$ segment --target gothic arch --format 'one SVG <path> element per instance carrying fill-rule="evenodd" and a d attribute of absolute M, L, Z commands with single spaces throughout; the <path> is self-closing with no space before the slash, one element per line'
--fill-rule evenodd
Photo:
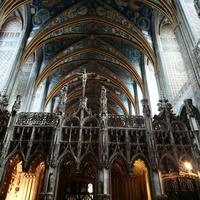
<path fill-rule="evenodd" d="M 136 107 L 135 99 L 131 93 L 126 85 L 121 81 L 120 82 L 120 78 L 117 78 L 117 80 L 110 75 L 103 74 L 102 72 L 93 70 L 88 73 L 95 73 L 99 75 L 103 78 L 105 78 L 111 80 L 113 85 L 117 88 L 121 90 L 127 97 L 131 102 L 134 108 Z M 51 99 L 57 94 L 58 94 L 61 89 L 64 86 L 62 85 L 69 84 L 70 86 L 71 81 L 72 81 L 78 78 L 79 75 L 75 74 L 72 75 L 72 76 L 65 78 L 61 79 L 54 87 L 48 95 L 45 104 L 47 105 L 50 100 Z M 118 103 L 121 107 L 124 112 L 124 113 L 128 113 L 127 110 L 123 104 L 121 100 L 122 99 L 117 98 L 117 95 L 110 90 L 108 88 L 109 93 L 113 93 L 112 94 L 108 94 L 109 98 L 110 99 Z M 77 96 L 77 100 L 79 98 L 78 94 L 80 95 L 82 92 L 82 90 L 77 90 L 79 91 L 69 93 L 68 95 L 68 99 L 69 103 L 73 98 L 74 100 L 74 96 Z M 102 81 L 98 82 L 102 85 L 107 84 Z M 72 105 L 78 105 L 77 101 Z M 85 92 L 89 91 L 87 87 Z M 67 111 L 71 108 L 69 108 L 65 110 Z M 142 93 L 144 93 L 143 90 Z M 37 86 L 37 83 L 36 84 Z"/>
<path fill-rule="evenodd" d="M 113 162 L 114 166 L 111 168 L 111 172 L 112 192 L 112 198 L 116 200 L 125 199 L 125 200 L 134 199 L 139 200 L 141 199 L 146 200 L 150 200 L 151 198 L 151 191 L 149 179 L 149 174 L 148 170 L 144 161 L 140 159 L 136 159 L 134 162 L 132 173 L 124 171 L 123 166 L 120 164 Z"/>
<path fill-rule="evenodd" d="M 164 130 L 168 130 L 170 126 L 169 123 L 163 120 L 154 120 L 153 123 L 153 129 L 156 130 L 160 131 Z"/>
<path fill-rule="evenodd" d="M 88 126 L 92 125 L 92 127 L 99 127 L 100 126 L 99 121 L 96 117 L 93 117 L 89 116 L 85 118 L 84 119 L 82 123 L 83 126 Z"/>
<path fill-rule="evenodd" d="M 7 163 L 5 168 L 7 169 L 4 174 L 3 179 L 6 184 L 2 184 L 3 188 L 2 187 L 1 197 L 4 199 L 13 199 L 14 195 L 16 197 L 15 198 L 20 200 L 21 198 L 24 199 L 28 198 L 33 200 L 39 196 L 39 191 L 41 190 L 41 186 L 42 186 L 45 167 L 44 166 L 44 158 L 43 156 L 42 161 L 38 156 L 42 154 L 35 155 L 35 162 L 34 160 L 30 161 L 30 165 L 26 170 L 24 166 L 25 164 L 23 160 L 23 159 L 18 150 L 17 150 L 13 152 L 7 158 Z M 26 189 L 31 186 L 31 190 L 26 190 Z"/>
<path fill-rule="evenodd" d="M 1 190 L 0 197 L 3 199 L 5 199 L 6 196 L 9 188 L 9 184 L 7 183 L 11 183 L 9 182 L 14 181 L 12 177 L 13 172 L 17 170 L 16 168 L 19 163 L 22 163 L 22 158 L 19 151 L 16 151 L 11 154 L 13 155 L 8 156 L 3 165 L 4 165 L 6 170 L 5 169 L 1 182 L 4 184 L 1 184 Z"/>
<path fill-rule="evenodd" d="M 29 171 L 33 173 L 34 173 L 37 167 L 40 163 L 44 163 L 45 166 L 46 160 L 47 154 L 46 156 L 45 152 L 41 151 L 38 151 L 36 152 L 33 154 L 32 154 L 28 160 L 29 161 L 26 161 L 24 168 L 23 166 L 24 171 Z"/>
<path fill-rule="evenodd" d="M 60 165 L 64 163 L 62 162 L 66 162 L 64 161 L 67 160 L 71 163 L 75 163 L 76 165 L 76 159 L 74 155 L 69 151 L 67 151 L 65 152 L 59 156 L 58 161 L 56 166 L 59 168 L 62 166 Z"/>
<path fill-rule="evenodd" d="M 77 21 L 81 22 L 92 21 L 90 20 L 97 22 L 102 22 L 105 24 L 112 26 L 114 24 L 120 29 L 132 37 L 137 41 L 136 44 L 138 43 L 142 48 L 141 50 L 149 57 L 153 64 L 154 63 L 155 65 L 155 56 L 153 50 L 148 42 L 144 36 L 133 24 L 129 22 L 132 29 L 133 30 L 129 30 L 121 24 L 107 19 L 105 18 L 102 19 L 98 17 L 94 16 L 90 17 L 86 17 L 79 19 L 76 18 L 68 20 L 67 23 L 61 23 L 54 26 L 53 27 L 52 29 L 48 29 L 48 26 L 51 25 L 52 22 L 47 23 L 45 29 L 47 30 L 44 32 L 40 31 L 35 35 L 35 39 L 32 40 L 26 48 L 26 52 L 23 56 L 23 60 L 25 61 L 31 51 L 35 51 L 39 46 L 41 46 L 44 40 L 44 38 L 52 33 L 56 30 L 58 30 L 66 26 L 67 25 L 71 25 L 77 22 Z M 126 22 L 128 20 L 123 17 Z M 55 20 L 54 18 L 52 21 Z"/>
<path fill-rule="evenodd" d="M 146 166 L 148 171 L 151 171 L 152 169 L 151 163 L 150 163 L 148 159 L 144 154 L 139 153 L 135 155 L 131 158 L 131 162 L 130 162 L 132 167 L 133 165 L 134 167 L 134 162 L 138 160 L 142 160 Z"/>
<path fill-rule="evenodd" d="M 74 194 L 75 196 L 74 189 L 71 187 L 75 185 L 77 186 L 76 195 L 80 195 L 83 191 L 78 189 L 80 188 L 79 187 L 84 188 L 82 187 L 87 187 L 88 183 L 93 185 L 92 187 L 94 188 L 96 183 L 97 173 L 97 161 L 94 156 L 95 155 L 89 154 L 87 154 L 87 157 L 85 156 L 80 163 L 75 162 L 75 161 L 69 153 L 68 155 L 70 156 L 66 158 L 66 156 L 60 164 L 59 167 L 59 177 L 58 184 L 57 188 L 59 188 L 59 190 L 57 190 L 57 196 L 61 197 L 67 195 L 73 197 Z M 81 194 L 84 195 L 86 194 Z"/>
<path fill-rule="evenodd" d="M 123 156 L 119 153 L 118 152 L 116 153 L 110 157 L 109 163 L 110 164 L 108 165 L 111 170 L 114 165 L 118 168 L 115 169 L 118 169 L 120 173 L 127 174 L 129 173 L 129 167 L 127 161 L 124 156 Z"/>
<path fill-rule="evenodd" d="M 19 149 L 16 149 L 10 153 L 3 161 L 2 165 L 6 166 L 8 164 L 9 160 L 13 158 L 13 157 L 18 155 L 20 157 L 20 161 L 24 161 L 23 155 L 21 153 Z"/>
<path fill-rule="evenodd" d="M 62 126 L 68 126 L 66 127 L 76 126 L 80 126 L 80 119 L 76 116 L 72 116 L 68 117 L 65 119 L 64 120 L 62 123 Z"/>
<path fill-rule="evenodd" d="M 163 155 L 159 162 L 159 167 L 161 171 L 163 174 L 174 173 L 178 173 L 179 171 L 179 167 L 177 161 L 172 157 L 173 156 L 169 154 L 165 154 L 164 157 Z"/>
<path fill-rule="evenodd" d="M 176 120 L 171 123 L 171 127 L 173 131 L 182 131 L 180 130 L 184 131 L 187 131 L 188 130 L 186 125 L 180 120 Z"/>
<path fill-rule="evenodd" d="M 80 162 L 80 166 L 79 164 L 80 172 L 83 168 L 84 170 L 84 167 L 87 163 L 88 162 L 94 163 L 94 166 L 96 166 L 100 167 L 101 165 L 100 159 L 99 161 L 97 156 L 98 155 L 96 155 L 92 152 L 88 152 L 88 153 L 81 157 Z"/>

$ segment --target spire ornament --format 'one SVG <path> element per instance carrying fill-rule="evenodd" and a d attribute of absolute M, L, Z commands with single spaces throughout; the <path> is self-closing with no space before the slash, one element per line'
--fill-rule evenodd
<path fill-rule="evenodd" d="M 68 85 L 64 85 L 62 89 L 61 88 L 59 98 L 58 111 L 58 115 L 63 116 L 64 116 L 66 103 L 67 99 Z"/>
<path fill-rule="evenodd" d="M 108 113 L 107 108 L 107 101 L 106 92 L 107 92 L 105 87 L 103 86 L 102 85 L 101 91 L 100 106 L 100 112 L 99 116 L 100 114 L 102 128 L 105 128 L 107 124 L 107 117 Z"/>
<path fill-rule="evenodd" d="M 153 119 L 156 120 L 166 120 L 169 124 L 172 121 L 176 120 L 178 117 L 177 118 L 173 112 L 172 107 L 172 106 L 164 96 L 163 97 L 163 98 L 159 100 L 158 105 L 157 103 L 159 113 L 158 115 L 154 115 Z"/>

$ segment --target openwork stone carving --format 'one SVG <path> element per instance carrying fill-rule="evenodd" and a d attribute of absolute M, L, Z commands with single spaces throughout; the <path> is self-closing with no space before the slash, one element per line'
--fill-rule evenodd
<path fill-rule="evenodd" d="M 28 113 L 24 112 L 20 113 L 19 114 L 18 119 L 16 123 L 18 125 L 46 125 L 55 126 L 57 122 L 57 117 L 55 113 L 51 113 L 37 112 L 39 113 L 32 112 Z"/>
<path fill-rule="evenodd" d="M 108 115 L 108 126 L 121 127 L 139 128 L 143 128 L 145 127 L 144 120 L 143 116 L 132 116 L 116 115 Z"/>
<path fill-rule="evenodd" d="M 106 92 L 106 88 L 103 86 L 101 90 L 100 106 L 100 111 L 101 125 L 103 129 L 106 127 L 107 123 L 107 114 L 108 116 L 107 111 L 108 113 L 107 108 L 107 101 Z"/>

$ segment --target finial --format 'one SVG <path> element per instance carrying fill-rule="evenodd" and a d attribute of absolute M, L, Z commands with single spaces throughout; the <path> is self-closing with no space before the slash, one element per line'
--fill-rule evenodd
<path fill-rule="evenodd" d="M 68 85 L 64 85 L 60 91 L 58 108 L 58 115 L 62 115 L 60 116 L 64 115 L 65 111 L 65 107 L 67 99 Z"/>
<path fill-rule="evenodd" d="M 85 96 L 85 88 L 87 80 L 87 75 L 86 70 L 84 67 L 84 71 L 82 75 L 82 79 L 83 89 L 83 99 Z"/>
<path fill-rule="evenodd" d="M 107 97 L 106 96 L 106 92 L 107 94 L 106 88 L 103 86 L 102 85 L 101 92 L 101 98 Z"/>

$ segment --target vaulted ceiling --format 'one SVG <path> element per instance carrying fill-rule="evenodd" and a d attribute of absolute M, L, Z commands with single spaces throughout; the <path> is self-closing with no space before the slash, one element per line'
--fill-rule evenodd
<path fill-rule="evenodd" d="M 129 108 L 130 104 L 134 108 L 136 104 L 134 88 L 139 87 L 143 96 L 146 90 L 142 73 L 142 68 L 145 55 L 157 71 L 157 63 L 153 43 L 152 34 L 154 26 L 153 22 L 155 17 L 154 10 L 160 11 L 161 20 L 166 19 L 173 24 L 175 20 L 175 10 L 174 6 L 170 0 L 163 1 L 163 0 L 97 0 L 41 0 L 27 1 L 4 0 L 0 5 L 0 13 L 4 22 L 12 12 L 24 4 L 28 8 L 31 25 L 30 37 L 21 59 L 21 66 L 32 55 L 39 50 L 42 52 L 42 60 L 39 74 L 36 81 L 35 90 L 46 80 L 49 84 L 45 105 L 48 105 L 49 101 L 59 95 L 60 90 L 64 85 L 68 85 L 68 92 L 67 99 L 66 114 L 73 112 L 79 104 L 79 99 L 82 94 L 82 82 L 81 75 L 85 68 L 88 74 L 86 91 L 89 107 L 98 112 L 100 92 L 101 86 L 105 86 L 107 90 L 109 112 L 116 114 L 129 114 Z"/>

